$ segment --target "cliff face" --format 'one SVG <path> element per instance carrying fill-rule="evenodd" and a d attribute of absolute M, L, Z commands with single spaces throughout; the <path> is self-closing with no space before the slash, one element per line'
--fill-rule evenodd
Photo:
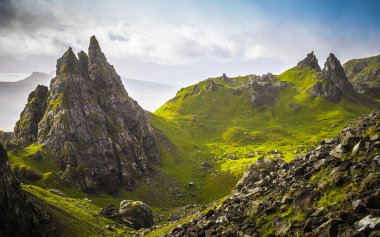
<path fill-rule="evenodd" d="M 2 144 L 0 142 L 0 213 L 1 211 L 0 220 L 0 224 L 1 236 L 39 236 L 36 226 L 42 219 L 38 211 L 27 199 L 25 195 L 21 190 L 19 181 L 15 177 L 10 168 L 6 151 L 4 149 Z"/>
<path fill-rule="evenodd" d="M 153 170 L 152 163 L 159 163 L 159 153 L 155 146 L 154 132 L 143 109 L 133 99 L 129 97 L 123 86 L 120 78 L 113 67 L 107 61 L 94 35 L 90 41 L 88 55 L 82 51 L 76 57 L 71 48 L 57 61 L 56 77 L 51 81 L 50 88 L 46 101 L 40 104 L 46 104 L 43 114 L 38 122 L 38 130 L 36 138 L 27 128 L 25 133 L 18 132 L 20 126 L 16 126 L 14 141 L 25 140 L 24 137 L 32 137 L 21 144 L 25 145 L 35 142 L 45 145 L 44 148 L 50 150 L 53 155 L 53 159 L 58 162 L 63 170 L 63 178 L 69 181 L 77 180 L 80 187 L 88 192 L 102 190 L 112 193 L 121 185 L 130 189 L 134 187 L 136 179 L 145 174 L 151 174 Z M 26 127 L 31 126 L 36 122 L 22 114 L 20 119 Z"/>
<path fill-rule="evenodd" d="M 48 93 L 48 89 L 46 86 L 38 85 L 36 89 L 32 92 L 29 95 L 26 107 L 24 109 L 21 114 L 21 119 L 17 123 L 14 130 L 14 135 L 15 139 L 13 139 L 13 143 L 21 146 L 25 146 L 37 140 L 38 132 L 38 124 L 42 117 L 44 113 L 46 106 L 46 100 Z"/>
<path fill-rule="evenodd" d="M 323 69 L 320 74 L 321 80 L 316 83 L 310 91 L 313 96 L 319 96 L 327 99 L 333 102 L 339 102 L 343 98 L 348 98 L 355 94 L 354 88 L 348 80 L 346 76 L 343 68 L 339 60 L 335 56 L 334 54 L 330 54 L 326 61 Z"/>

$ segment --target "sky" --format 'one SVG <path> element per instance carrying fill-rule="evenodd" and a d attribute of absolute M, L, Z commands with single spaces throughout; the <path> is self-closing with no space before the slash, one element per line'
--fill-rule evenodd
<path fill-rule="evenodd" d="M 371 56 L 380 54 L 380 13 L 380 1 L 372 0 L 245 0 L 142 0 L 136 1 L 126 0 L 0 0 L 0 73 L 29 73 L 33 71 L 43 71 L 49 73 L 55 69 L 56 59 L 62 55 L 68 47 L 73 47 L 74 51 L 87 50 L 90 36 L 96 35 L 104 53 L 120 75 L 125 77 L 180 86 L 190 85 L 195 82 L 224 73 L 231 76 L 251 74 L 280 73 L 293 66 L 314 49 L 321 66 L 331 51 L 343 62 L 350 59 Z"/>

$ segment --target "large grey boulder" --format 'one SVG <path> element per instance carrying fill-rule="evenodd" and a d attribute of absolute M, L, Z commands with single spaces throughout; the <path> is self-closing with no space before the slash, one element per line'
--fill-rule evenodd
<path fill-rule="evenodd" d="M 124 218 L 133 223 L 133 228 L 136 229 L 144 228 L 148 228 L 154 225 L 153 216 L 152 212 L 149 207 L 149 206 L 142 202 L 140 201 L 124 200 L 120 203 L 119 216 L 122 218 Z"/>

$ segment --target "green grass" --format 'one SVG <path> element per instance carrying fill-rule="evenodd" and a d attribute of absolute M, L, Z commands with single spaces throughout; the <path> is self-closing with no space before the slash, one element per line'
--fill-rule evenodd
<path fill-rule="evenodd" d="M 51 220 L 57 225 L 53 226 L 49 226 L 46 228 L 58 228 L 58 232 L 63 236 L 102 236 L 103 233 L 108 236 L 114 235 L 116 232 L 111 232 L 105 229 L 105 226 L 113 224 L 110 220 L 99 215 L 99 208 L 81 199 L 65 198 L 57 195 L 38 187 L 30 185 L 23 185 L 22 189 L 34 197 L 35 203 L 36 203 L 44 208 L 44 211 L 48 211 L 51 216 Z M 118 233 L 123 230 L 118 229 Z"/>
<path fill-rule="evenodd" d="M 333 103 L 325 99 L 313 97 L 308 91 L 318 79 L 313 69 L 300 69 L 296 67 L 276 76 L 279 80 L 288 82 L 287 87 L 279 91 L 279 98 L 272 108 L 268 107 L 265 111 L 252 107 L 249 103 L 246 90 L 242 90 L 242 94 L 230 93 L 248 80 L 248 76 L 235 78 L 233 82 L 225 82 L 220 78 L 214 78 L 203 81 L 195 85 L 181 89 L 173 99 L 169 101 L 150 116 L 153 125 L 164 133 L 175 146 L 177 150 L 175 155 L 164 152 L 161 170 L 175 178 L 184 185 L 191 180 L 207 180 L 206 176 L 213 176 L 215 171 L 219 171 L 220 176 L 212 177 L 215 179 L 220 178 L 220 184 L 233 177 L 239 178 L 248 166 L 261 157 L 281 157 L 286 161 L 292 160 L 296 153 L 311 147 L 322 139 L 335 136 L 348 121 L 368 112 L 375 107 L 354 101 Z M 199 172 L 199 163 L 205 160 L 209 160 L 214 164 L 211 174 Z M 214 91 L 207 91 L 206 88 L 210 80 L 214 81 L 218 89 Z M 225 185 L 229 186 L 222 195 L 233 189 L 235 184 L 231 182 Z M 300 106 L 297 111 L 292 110 L 292 105 Z M 206 184 L 207 189 L 212 189 L 213 184 Z M 278 154 L 273 154 L 272 150 L 278 150 Z M 226 173 L 231 174 L 225 179 Z M 202 198 L 199 201 L 209 201 Z M 218 198 L 216 194 L 213 198 Z"/>
<path fill-rule="evenodd" d="M 346 187 L 342 187 L 334 188 L 324 193 L 324 194 L 318 202 L 317 201 L 316 207 L 322 207 L 329 208 L 334 206 L 335 204 L 335 208 L 339 207 L 340 203 L 346 200 L 347 198 L 346 194 L 349 190 L 349 186 L 344 186 Z"/>

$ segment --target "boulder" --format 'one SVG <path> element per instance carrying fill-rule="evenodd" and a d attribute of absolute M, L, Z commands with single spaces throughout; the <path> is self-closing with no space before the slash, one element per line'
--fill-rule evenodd
<path fill-rule="evenodd" d="M 379 230 L 380 228 L 380 217 L 373 217 L 372 215 L 368 215 L 358 221 L 354 223 L 355 230 L 362 232 L 366 231 Z"/>
<path fill-rule="evenodd" d="M 121 219 L 125 219 L 132 223 L 133 223 L 133 228 L 136 229 L 144 228 L 148 228 L 154 225 L 154 222 L 152 212 L 148 205 L 140 201 L 124 200 L 120 202 L 120 205 L 119 214 L 118 214 Z"/>

